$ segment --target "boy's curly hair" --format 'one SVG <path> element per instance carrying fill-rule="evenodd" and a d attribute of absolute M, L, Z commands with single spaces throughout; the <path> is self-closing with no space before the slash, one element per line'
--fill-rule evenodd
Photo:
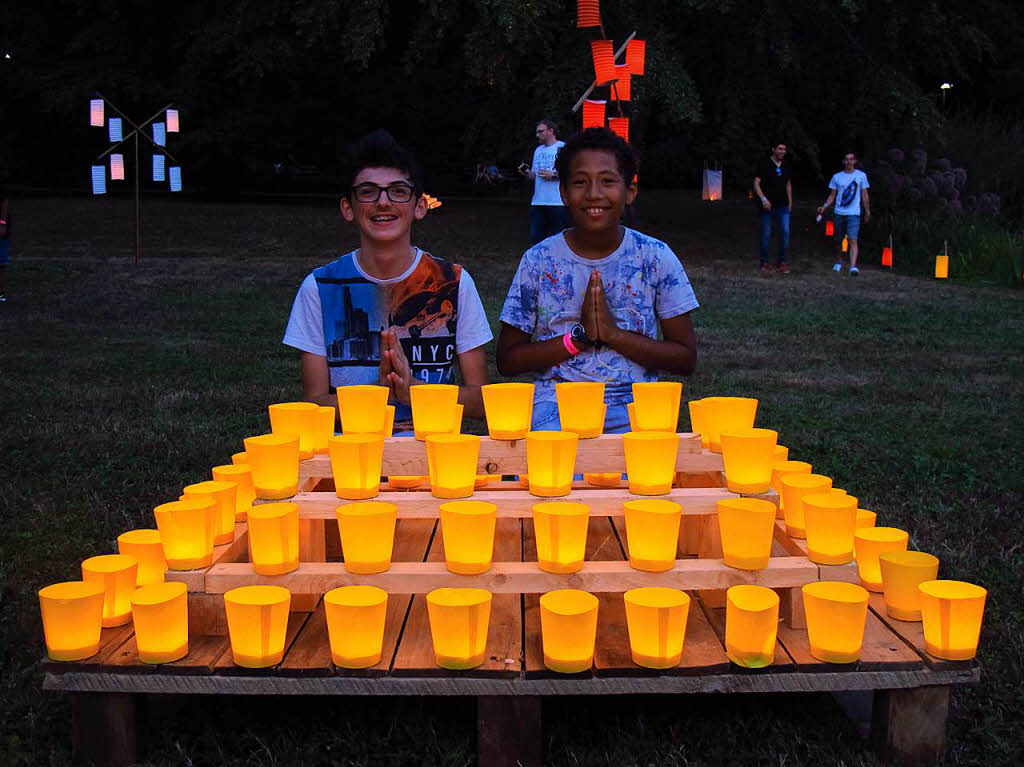
<path fill-rule="evenodd" d="M 569 178 L 572 161 L 579 152 L 586 150 L 608 151 L 615 156 L 619 171 L 627 185 L 631 183 L 637 172 L 639 162 L 636 152 L 630 144 L 609 129 L 601 127 L 591 127 L 573 135 L 565 143 L 558 153 L 555 163 L 555 167 L 560 183 L 564 185 Z"/>
<path fill-rule="evenodd" d="M 373 167 L 394 168 L 408 175 L 416 196 L 422 194 L 424 184 L 422 171 L 412 152 L 401 146 L 389 132 L 383 129 L 379 129 L 363 136 L 353 143 L 346 147 L 342 160 L 341 172 L 344 196 L 350 196 L 355 178 L 365 168 Z"/>

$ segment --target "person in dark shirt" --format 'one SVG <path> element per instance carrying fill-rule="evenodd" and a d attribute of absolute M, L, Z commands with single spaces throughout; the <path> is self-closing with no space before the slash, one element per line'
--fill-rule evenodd
<path fill-rule="evenodd" d="M 5 184 L 0 181 L 0 302 L 6 302 L 5 286 L 6 278 L 6 268 L 9 258 L 9 240 L 10 232 L 8 196 Z"/>
<path fill-rule="evenodd" d="M 754 192 L 760 203 L 760 270 L 762 274 L 770 274 L 772 270 L 770 263 L 769 248 L 772 235 L 773 221 L 778 229 L 778 245 L 776 267 L 780 273 L 789 274 L 789 268 L 787 256 L 789 242 L 790 222 L 790 213 L 792 206 L 792 196 L 791 173 L 789 164 L 785 159 L 787 148 L 785 143 L 777 142 L 772 147 L 771 154 L 759 163 L 753 183 Z"/>

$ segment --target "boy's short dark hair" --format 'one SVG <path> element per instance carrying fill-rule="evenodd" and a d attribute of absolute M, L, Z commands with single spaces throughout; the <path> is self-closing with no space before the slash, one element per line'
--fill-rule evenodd
<path fill-rule="evenodd" d="M 417 197 L 423 192 L 423 176 L 420 167 L 411 151 L 401 146 L 389 132 L 381 128 L 363 136 L 347 147 L 343 155 L 341 172 L 344 196 L 350 196 L 355 178 L 364 168 L 375 167 L 394 168 L 408 175 Z"/>
<path fill-rule="evenodd" d="M 585 150 L 595 150 L 611 152 L 616 159 L 619 171 L 627 185 L 631 183 L 637 172 L 638 160 L 636 153 L 630 144 L 609 129 L 601 127 L 591 127 L 571 136 L 560 150 L 556 158 L 555 167 L 561 184 L 566 184 L 569 177 L 572 161 L 577 154 Z"/>

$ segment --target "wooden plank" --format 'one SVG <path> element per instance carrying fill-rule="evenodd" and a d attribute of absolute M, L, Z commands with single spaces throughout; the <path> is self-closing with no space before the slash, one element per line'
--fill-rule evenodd
<path fill-rule="evenodd" d="M 542 701 L 540 696 L 480 696 L 477 700 L 477 741 L 478 763 L 481 767 L 542 767 L 543 761 L 542 715 Z"/>
<path fill-rule="evenodd" d="M 884 670 L 898 669 L 905 670 L 921 668 L 924 664 L 917 652 L 907 646 L 899 636 L 892 631 L 869 609 L 866 617 L 864 637 L 860 659 L 857 665 L 859 671 Z"/>
<path fill-rule="evenodd" d="M 966 670 L 975 665 L 974 661 L 950 661 L 938 658 L 927 652 L 924 637 L 922 621 L 902 621 L 889 616 L 885 606 L 884 595 L 872 592 L 869 597 L 869 610 L 905 644 L 916 652 L 929 668 L 936 670 Z"/>
<path fill-rule="evenodd" d="M 256 675 L 265 675 L 270 672 L 271 668 L 249 668 L 236 665 L 232 653 L 229 648 L 214 664 L 214 673 L 229 675 L 235 674 Z M 309 613 L 301 612 L 289 612 L 284 643 L 284 656 L 286 658 L 292 644 L 309 618 Z"/>
<path fill-rule="evenodd" d="M 188 676 L 212 674 L 218 660 L 226 653 L 230 653 L 230 644 L 227 636 L 198 636 L 190 634 L 189 639 L 189 653 L 182 659 L 159 666 L 159 674 L 180 675 Z"/>
<path fill-rule="evenodd" d="M 950 692 L 950 686 L 927 686 L 914 689 L 879 690 L 875 692 L 874 698 L 871 737 L 876 750 L 884 760 L 898 760 L 900 764 L 923 765 L 939 764 L 945 752 Z"/>
<path fill-rule="evenodd" d="M 734 664 L 730 664 L 733 671 L 741 673 L 786 672 L 792 671 L 796 668 L 794 660 L 787 652 L 781 642 L 777 638 L 773 663 L 769 666 L 762 669 L 748 669 Z M 706 617 L 724 647 L 725 642 L 726 608 L 710 608 L 702 603 Z M 779 631 L 784 628 L 780 623 Z"/>
<path fill-rule="evenodd" d="M 801 588 L 788 588 L 776 589 L 780 599 L 780 617 L 789 628 L 796 629 L 806 629 L 806 621 L 803 603 L 803 597 Z M 786 547 L 776 539 L 772 545 L 772 556 L 777 558 L 788 554 Z"/>
<path fill-rule="evenodd" d="M 120 646 L 117 650 L 107 657 L 104 666 L 113 673 L 153 673 L 157 667 L 157 664 L 145 663 L 139 660 L 137 642 L 133 632 Z"/>
<path fill-rule="evenodd" d="M 225 636 L 227 632 L 226 614 L 222 594 L 212 594 L 189 592 L 187 596 L 188 606 L 188 619 L 189 635 L 218 636 Z"/>
<path fill-rule="evenodd" d="M 275 668 L 275 672 L 296 676 L 321 676 L 333 674 L 334 669 L 329 640 L 325 606 L 321 600 L 292 643 L 281 664 Z"/>
<path fill-rule="evenodd" d="M 695 593 L 691 595 L 690 611 L 688 617 L 682 657 L 679 665 L 666 673 L 681 675 L 726 673 L 732 667 L 722 644 L 707 618 Z"/>
<path fill-rule="evenodd" d="M 247 523 L 238 521 L 235 525 L 234 539 L 229 543 L 214 547 L 211 566 L 220 563 L 248 561 L 248 542 Z M 165 571 L 165 580 L 185 583 L 189 592 L 203 592 L 207 568 L 187 571 L 171 570 Z"/>
<path fill-rule="evenodd" d="M 721 561 L 723 554 L 719 522 L 717 514 L 701 517 L 698 530 L 697 549 L 697 558 L 706 559 Z M 725 590 L 719 589 L 700 589 L 699 595 L 705 606 L 711 608 L 723 608 L 726 603 L 726 597 Z"/>

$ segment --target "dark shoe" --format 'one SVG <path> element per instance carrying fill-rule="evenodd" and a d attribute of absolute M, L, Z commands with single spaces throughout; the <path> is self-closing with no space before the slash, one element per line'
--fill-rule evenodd
<path fill-rule="evenodd" d="M 851 266 L 848 272 L 849 277 L 854 277 L 858 276 L 859 272 L 859 269 L 855 266 Z"/>
<path fill-rule="evenodd" d="M 778 264 L 777 269 L 781 274 L 790 274 L 790 268 L 787 262 L 782 262 Z"/>
<path fill-rule="evenodd" d="M 772 273 L 772 269 L 769 264 L 761 264 L 759 272 L 763 276 L 770 276 Z"/>

